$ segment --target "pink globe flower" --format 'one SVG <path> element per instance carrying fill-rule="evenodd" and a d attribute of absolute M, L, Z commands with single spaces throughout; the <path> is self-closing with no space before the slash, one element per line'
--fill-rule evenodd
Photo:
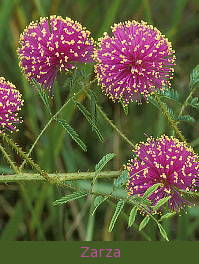
<path fill-rule="evenodd" d="M 90 32 L 85 29 L 80 23 L 74 21 L 67 17 L 64 19 L 59 16 L 51 16 L 50 19 L 41 17 L 39 22 L 32 22 L 24 31 L 20 38 L 20 46 L 18 50 L 18 53 L 20 60 L 19 64 L 23 71 L 26 77 L 30 80 L 33 78 L 42 85 L 44 89 L 49 88 L 53 95 L 53 85 L 58 72 L 63 70 L 66 72 L 76 67 L 73 64 L 74 62 L 87 63 L 93 62 L 92 56 L 94 47 L 92 38 L 89 39 Z"/>
<path fill-rule="evenodd" d="M 21 119 L 17 116 L 21 106 L 23 105 L 23 100 L 21 99 L 21 95 L 14 85 L 10 82 L 6 82 L 4 78 L 0 76 L 0 133 L 4 133 L 3 130 L 5 129 L 10 131 L 15 130 L 17 130 L 15 126 L 12 124 L 16 123 L 20 123 Z"/>
<path fill-rule="evenodd" d="M 164 90 L 164 86 L 170 87 L 169 80 L 172 78 L 173 68 L 175 57 L 170 43 L 158 29 L 148 25 L 144 22 L 139 23 L 135 21 L 116 24 L 111 28 L 114 36 L 110 37 L 106 32 L 103 37 L 99 39 L 99 49 L 95 49 L 94 54 L 94 58 L 96 61 L 95 70 L 99 83 L 106 95 L 110 97 L 115 102 L 116 100 L 120 101 L 122 99 L 124 105 L 128 105 L 129 101 L 133 101 L 135 97 L 136 102 L 141 103 L 141 96 L 142 94 L 147 102 L 147 96 L 152 95 L 154 91 Z"/>
<path fill-rule="evenodd" d="M 157 183 L 161 183 L 156 191 L 151 194 L 148 198 L 154 206 L 161 198 L 171 196 L 167 203 L 169 211 L 178 211 L 186 205 L 190 205 L 191 203 L 184 199 L 180 190 L 185 192 L 192 191 L 196 191 L 196 187 L 199 187 L 199 166 L 198 157 L 194 152 L 192 148 L 187 146 L 186 143 L 182 142 L 175 138 L 163 135 L 155 140 L 151 137 L 147 139 L 147 142 L 136 145 L 136 149 L 134 152 L 136 156 L 135 158 L 130 160 L 125 167 L 129 174 L 129 179 L 126 189 L 129 197 L 135 195 L 142 196 L 147 189 Z M 161 212 L 162 208 L 159 209 Z"/>

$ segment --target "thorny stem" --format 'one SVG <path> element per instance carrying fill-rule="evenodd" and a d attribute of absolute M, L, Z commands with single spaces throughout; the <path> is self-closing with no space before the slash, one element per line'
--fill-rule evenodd
<path fill-rule="evenodd" d="M 32 167 L 32 168 L 36 169 L 37 172 L 42 176 L 49 182 L 51 182 L 51 180 L 48 176 L 48 173 L 42 170 L 39 166 L 40 165 L 35 164 L 33 160 L 28 157 L 26 153 L 22 151 L 22 149 L 15 144 L 5 133 L 3 134 L 1 134 L 1 135 L 6 142 L 23 158 L 28 161 L 28 162 Z"/>
<path fill-rule="evenodd" d="M 9 179 L 2 175 L 1 181 L 13 181 L 11 180 L 17 181 L 32 180 L 31 174 L 27 177 L 24 176 L 28 174 L 21 173 L 26 162 L 27 162 L 40 174 L 36 176 L 35 180 L 39 180 L 43 179 L 43 178 L 49 182 L 54 183 L 54 180 L 57 184 L 58 183 L 55 178 L 56 177 L 50 177 L 47 172 L 43 171 L 39 166 L 39 165 L 34 163 L 34 161 L 30 158 L 29 157 L 34 148 L 41 137 L 46 130 L 54 119 L 55 119 L 68 103 L 76 97 L 76 95 L 83 91 L 88 95 L 89 99 L 91 99 L 89 94 L 85 91 L 86 88 L 96 81 L 94 78 L 94 80 L 90 82 L 67 100 L 63 106 L 57 111 L 55 115 L 53 115 L 45 126 L 40 133 L 27 154 L 10 139 L 6 134 L 2 134 L 3 139 L 13 148 L 16 150 L 16 151 L 24 160 L 20 167 L 19 168 L 19 172 L 15 165 L 13 167 L 13 163 L 3 148 L 2 146 L 1 150 L 5 154 L 7 155 L 4 155 L 7 159 L 12 167 L 15 173 L 15 174 L 12 179 L 9 174 Z M 124 139 L 134 148 L 135 148 L 134 144 L 118 129 L 101 109 L 97 104 L 97 108 L 100 113 L 104 118 L 110 125 L 110 126 L 114 128 L 117 133 Z M 110 174 L 106 178 L 112 177 Z M 90 178 L 87 174 L 85 178 Z M 75 180 L 74 176 L 71 180 Z M 94 176 L 90 176 L 91 179 Z M 118 175 L 113 175 L 116 176 L 120 176 Z"/>
<path fill-rule="evenodd" d="M 10 165 L 12 168 L 15 174 L 19 173 L 18 169 L 15 165 L 14 163 L 9 156 L 1 144 L 0 145 L 0 149 L 2 153 L 7 160 Z"/>
<path fill-rule="evenodd" d="M 135 149 L 135 145 L 120 131 L 108 117 L 104 111 L 97 105 L 99 104 L 96 104 L 96 108 L 97 110 L 101 115 L 113 129 L 117 132 L 119 136 L 123 138 L 133 149 Z M 89 93 L 84 89 L 84 91 L 86 95 L 89 99 L 91 102 L 91 97 Z M 96 80 L 95 78 L 94 80 Z"/>
<path fill-rule="evenodd" d="M 120 131 L 108 117 L 101 108 L 97 105 L 96 106 L 96 107 L 98 111 L 102 116 L 108 123 L 118 134 L 121 137 L 134 149 L 136 148 L 134 144 Z"/>
<path fill-rule="evenodd" d="M 82 180 L 93 179 L 95 175 L 95 172 L 79 172 L 75 173 L 60 173 L 48 174 L 48 176 L 51 180 L 53 183 L 57 183 L 58 184 L 66 181 L 77 180 Z M 24 173 L 15 172 L 17 173 L 13 175 L 0 175 L 0 182 L 14 182 L 33 181 L 43 181 L 44 179 L 40 174 Z M 100 173 L 99 172 L 98 178 L 109 178 L 118 177 L 123 173 L 120 171 L 105 171 Z"/>
<path fill-rule="evenodd" d="M 171 126 L 176 133 L 183 142 L 187 142 L 186 141 L 184 137 L 180 131 L 179 130 L 176 123 L 171 117 L 164 105 L 162 103 L 160 99 L 156 93 L 154 93 L 155 98 L 158 104 L 162 110 L 162 111 L 167 118 Z"/>
<path fill-rule="evenodd" d="M 59 114 L 66 106 L 69 102 L 75 98 L 79 93 L 83 91 L 83 88 L 80 90 L 68 99 L 60 109 L 53 115 L 45 126 L 40 133 L 37 138 L 34 142 L 29 151 L 27 155 L 27 157 L 29 157 L 37 143 L 48 127 L 49 127 L 53 120 L 57 119 L 56 118 Z M 20 167 L 19 168 L 20 172 L 21 172 L 27 160 L 25 158 L 24 160 Z"/>

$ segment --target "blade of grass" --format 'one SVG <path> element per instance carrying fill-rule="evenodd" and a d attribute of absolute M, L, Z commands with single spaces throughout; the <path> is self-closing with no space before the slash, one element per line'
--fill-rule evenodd
<path fill-rule="evenodd" d="M 2 46 L 2 44 L 1 44 L 4 38 L 4 34 L 7 29 L 7 27 L 5 25 L 7 24 L 7 20 L 8 21 L 12 11 L 16 2 L 18 2 L 18 0 L 4 0 L 1 4 L 0 21 L 0 46 Z"/>
<path fill-rule="evenodd" d="M 19 226 L 23 221 L 25 217 L 23 206 L 21 201 L 18 201 L 16 205 L 15 204 L 14 212 L 13 216 L 10 218 L 3 231 L 0 238 L 1 241 L 12 241 L 16 240 L 17 237 L 19 233 Z"/>
<path fill-rule="evenodd" d="M 88 241 L 92 241 L 93 240 L 94 230 L 95 219 L 95 215 L 92 214 L 92 213 L 94 209 L 94 205 L 93 201 L 94 197 L 91 197 L 90 202 L 90 206 L 88 215 L 88 219 L 86 231 L 86 239 L 84 240 Z"/>
<path fill-rule="evenodd" d="M 122 0 L 112 0 L 112 1 L 106 13 L 106 15 L 104 19 L 103 18 L 103 22 L 98 32 L 97 36 L 100 37 L 103 35 L 103 32 L 107 31 L 110 27 L 114 23 L 117 12 L 118 13 L 120 6 L 122 2 Z"/>
<path fill-rule="evenodd" d="M 143 0 L 144 9 L 145 13 L 146 21 L 147 22 L 150 24 L 153 24 L 152 15 L 151 14 L 149 0 Z"/>

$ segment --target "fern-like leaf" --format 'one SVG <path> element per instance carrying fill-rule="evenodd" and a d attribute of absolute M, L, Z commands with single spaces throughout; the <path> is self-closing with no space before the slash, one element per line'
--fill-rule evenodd
<path fill-rule="evenodd" d="M 89 92 L 91 96 L 91 114 L 93 123 L 96 127 L 97 121 L 97 111 L 96 106 L 97 100 L 97 96 L 93 91 L 89 89 Z M 94 130 L 93 126 L 92 129 L 93 130 Z"/>
<path fill-rule="evenodd" d="M 139 226 L 139 231 L 141 231 L 148 223 L 150 219 L 151 218 L 147 215 L 142 221 Z"/>
<path fill-rule="evenodd" d="M 189 105 L 190 106 L 194 108 L 199 109 L 199 106 L 198 97 L 196 97 L 194 98 L 188 101 L 190 102 L 188 103 Z"/>
<path fill-rule="evenodd" d="M 116 179 L 114 179 L 114 183 L 113 184 L 114 190 L 120 187 L 121 187 L 127 183 L 129 177 L 128 176 L 128 171 L 126 170 L 124 170 L 120 176 Z"/>
<path fill-rule="evenodd" d="M 108 232 L 111 232 L 113 229 L 116 221 L 125 203 L 125 201 L 121 199 L 121 201 L 120 199 L 118 203 L 117 203 L 115 211 L 110 223 L 109 227 Z"/>
<path fill-rule="evenodd" d="M 78 80 L 81 75 L 81 71 L 77 68 L 76 68 L 72 70 L 70 70 L 70 76 L 68 73 L 67 78 L 63 86 L 64 87 L 69 87 L 70 91 L 72 91 L 72 90 L 76 84 Z"/>
<path fill-rule="evenodd" d="M 93 129 L 96 133 L 101 141 L 104 142 L 104 139 L 99 130 L 90 117 L 91 114 L 90 113 L 82 104 L 76 101 L 73 101 L 76 105 L 78 108 L 86 118 L 89 123 L 92 127 Z"/>
<path fill-rule="evenodd" d="M 94 209 L 92 215 L 94 215 L 94 214 L 97 209 L 107 198 L 108 197 L 98 196 L 97 196 L 94 201 Z"/>
<path fill-rule="evenodd" d="M 165 97 L 164 98 L 172 100 L 176 102 L 179 102 L 179 95 L 177 91 L 173 89 L 165 88 L 162 92 L 161 90 L 159 94 L 161 97 Z"/>
<path fill-rule="evenodd" d="M 66 203 L 71 201 L 76 200 L 89 194 L 86 191 L 82 190 L 83 191 L 78 191 L 71 194 L 65 196 L 60 199 L 57 200 L 53 202 L 53 205 L 57 205 Z"/>
<path fill-rule="evenodd" d="M 153 96 L 149 96 L 148 99 L 148 101 L 158 108 L 162 113 L 162 109 L 161 108 L 154 97 Z M 175 121 L 175 117 L 172 109 L 168 107 L 168 105 L 164 102 L 162 102 L 162 103 L 166 109 L 172 119 Z"/>
<path fill-rule="evenodd" d="M 154 212 L 166 203 L 171 197 L 172 196 L 167 196 L 169 197 L 165 197 L 159 200 L 156 204 L 157 205 L 152 206 L 153 212 Z"/>
<path fill-rule="evenodd" d="M 142 200 L 144 200 L 150 196 L 156 189 L 157 191 L 157 189 L 160 185 L 160 183 L 156 183 L 158 184 L 155 184 L 147 189 L 143 196 L 142 195 Z"/>
<path fill-rule="evenodd" d="M 160 232 L 163 237 L 164 239 L 165 237 L 165 240 L 169 241 L 168 236 L 167 238 L 167 233 L 166 232 L 160 223 L 158 223 L 158 225 Z"/>
<path fill-rule="evenodd" d="M 95 173 L 91 186 L 91 191 L 93 187 L 96 180 L 98 176 L 98 175 L 105 166 L 116 154 L 112 153 L 108 153 L 110 154 L 106 154 L 98 163 L 97 165 L 96 163 L 95 169 Z"/>
<path fill-rule="evenodd" d="M 171 212 L 167 213 L 164 215 L 162 215 L 159 221 L 161 221 L 165 219 L 167 219 L 177 214 L 175 213 L 177 212 L 172 212 L 170 213 Z"/>
<path fill-rule="evenodd" d="M 96 163 L 95 170 L 95 174 L 99 174 L 101 171 L 105 166 L 116 154 L 112 153 L 109 153 L 104 156 L 103 157 L 98 163 L 97 165 Z"/>
<path fill-rule="evenodd" d="M 60 119 L 56 119 L 56 121 L 57 121 L 64 127 L 67 132 L 78 145 L 85 151 L 87 151 L 87 148 L 83 141 L 80 139 L 76 131 L 64 120 Z"/>
<path fill-rule="evenodd" d="M 138 207 L 136 206 L 134 206 L 131 211 L 129 217 L 128 223 L 128 227 L 131 227 L 133 224 L 135 220 L 137 212 Z"/>
<path fill-rule="evenodd" d="M 188 192 L 183 190 L 179 190 L 180 193 L 187 195 L 191 198 L 195 198 L 195 199 L 199 197 L 199 192 L 188 191 Z"/>
<path fill-rule="evenodd" d="M 44 90 L 42 88 L 40 84 L 33 78 L 32 77 L 32 81 L 35 86 L 35 87 L 39 94 L 42 100 L 50 113 L 51 113 L 51 111 L 47 97 Z"/>
<path fill-rule="evenodd" d="M 182 115 L 178 117 L 177 116 L 176 121 L 180 122 L 182 121 L 186 122 L 191 122 L 192 123 L 196 120 L 194 118 L 189 115 Z"/>
<path fill-rule="evenodd" d="M 193 89 L 195 87 L 199 87 L 199 65 L 197 65 L 194 69 L 190 76 L 190 84 L 189 84 L 191 89 Z"/>

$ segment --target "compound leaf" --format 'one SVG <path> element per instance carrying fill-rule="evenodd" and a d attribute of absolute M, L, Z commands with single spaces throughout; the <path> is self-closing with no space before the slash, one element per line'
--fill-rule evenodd
<path fill-rule="evenodd" d="M 89 193 L 83 190 L 82 191 L 78 191 L 71 194 L 65 196 L 60 199 L 57 200 L 53 202 L 53 205 L 63 204 L 71 201 L 76 200 L 87 195 Z"/>
<path fill-rule="evenodd" d="M 136 206 L 134 206 L 131 211 L 129 217 L 128 223 L 128 227 L 131 227 L 135 220 L 137 212 L 138 207 Z"/>
<path fill-rule="evenodd" d="M 125 203 L 125 201 L 121 199 L 121 201 L 120 199 L 118 203 L 117 203 L 115 211 L 110 223 L 109 227 L 108 232 L 111 232 L 113 229 L 116 221 Z"/>
<path fill-rule="evenodd" d="M 83 141 L 80 139 L 76 131 L 64 120 L 60 119 L 56 119 L 56 121 L 57 121 L 64 127 L 67 132 L 78 145 L 85 151 L 87 151 L 87 148 Z"/>

